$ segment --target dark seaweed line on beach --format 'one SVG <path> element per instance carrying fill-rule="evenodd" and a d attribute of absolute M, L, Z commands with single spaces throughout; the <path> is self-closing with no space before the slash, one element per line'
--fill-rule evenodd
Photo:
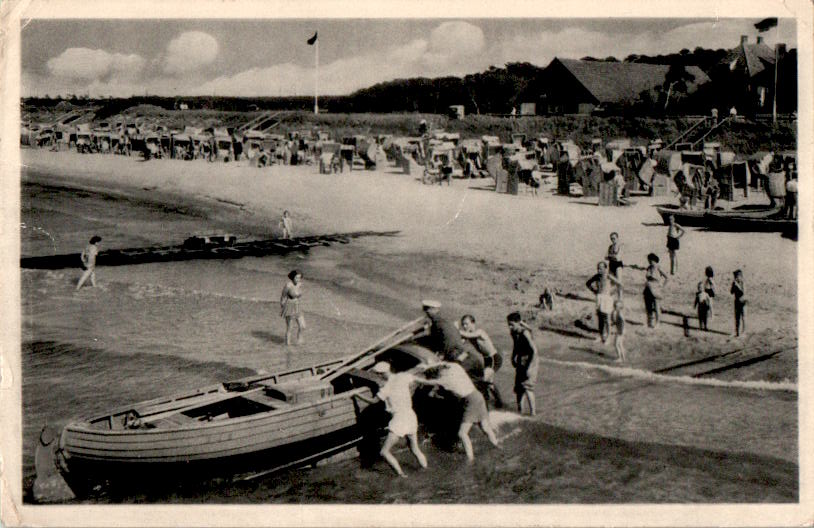
<path fill-rule="evenodd" d="M 214 245 L 202 247 L 191 247 L 187 245 L 160 246 L 141 248 L 112 249 L 100 252 L 97 257 L 97 266 L 113 266 L 160 262 L 205 259 L 217 259 L 240 258 L 247 256 L 283 255 L 294 251 L 307 251 L 314 246 L 329 246 L 334 243 L 349 243 L 351 239 L 373 236 L 397 236 L 400 231 L 358 231 L 347 233 L 340 233 L 300 237 L 291 239 L 271 239 L 241 242 L 230 245 Z M 76 268 L 81 261 L 79 252 L 69 254 L 21 257 L 20 262 L 21 269 L 53 269 Z"/>

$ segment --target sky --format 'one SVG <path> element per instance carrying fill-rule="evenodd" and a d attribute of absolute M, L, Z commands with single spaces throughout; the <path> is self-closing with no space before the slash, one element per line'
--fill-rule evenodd
<path fill-rule="evenodd" d="M 701 47 L 730 49 L 738 45 L 742 34 L 754 43 L 757 32 L 753 25 L 759 19 L 542 19 L 344 19 L 340 20 L 272 19 L 154 19 L 35 19 L 22 21 L 21 96 L 82 95 L 124 97 L 147 94 L 169 96 L 211 95 L 226 96 L 266 96 L 313 95 L 315 90 L 315 47 L 305 42 L 318 30 L 319 95 L 342 95 L 381 82 L 410 77 L 459 76 L 512 62 L 527 62 L 544 67 L 555 57 L 570 58 L 615 56 L 621 60 L 632 53 L 654 55 Z M 761 34 L 770 47 L 778 40 L 796 48 L 795 20 L 782 18 L 778 27 Z"/>

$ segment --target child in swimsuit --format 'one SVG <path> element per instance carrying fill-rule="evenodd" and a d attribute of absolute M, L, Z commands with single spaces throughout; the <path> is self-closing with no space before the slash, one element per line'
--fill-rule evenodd
<path fill-rule="evenodd" d="M 703 282 L 703 287 L 705 292 L 709 298 L 709 305 L 708 318 L 710 321 L 713 317 L 714 310 L 713 309 L 713 302 L 716 293 L 715 289 L 714 276 L 714 271 L 711 266 L 707 266 L 705 270 L 705 279 Z"/>
<path fill-rule="evenodd" d="M 617 355 L 617 362 L 626 362 L 626 356 L 623 342 L 625 325 L 624 310 L 624 305 L 622 299 L 617 299 L 614 304 L 614 310 L 611 316 L 611 321 L 615 331 L 614 345 Z"/>
<path fill-rule="evenodd" d="M 708 318 L 711 306 L 711 300 L 704 288 L 704 282 L 699 282 L 698 285 L 694 304 L 697 309 L 699 324 L 699 328 L 702 330 L 708 330 Z"/>
<path fill-rule="evenodd" d="M 86 247 L 81 254 L 81 263 L 84 271 L 77 284 L 76 289 L 77 291 L 81 289 L 87 279 L 90 278 L 92 287 L 96 286 L 95 270 L 96 260 L 99 251 L 98 244 L 102 239 L 98 236 L 93 236 Z"/>
<path fill-rule="evenodd" d="M 618 278 L 618 270 L 623 267 L 623 263 L 621 259 L 621 245 L 618 241 L 618 233 L 614 232 L 610 234 L 611 245 L 608 247 L 607 258 L 610 274 Z"/>
<path fill-rule="evenodd" d="M 736 270 L 734 273 L 734 279 L 730 291 L 734 296 L 735 328 L 735 336 L 739 336 L 746 333 L 746 306 L 747 302 L 745 294 L 745 288 L 743 278 L 743 274 L 741 270 Z"/>
<path fill-rule="evenodd" d="M 282 238 L 286 239 L 290 239 L 292 236 L 292 225 L 289 211 L 287 209 L 283 214 L 280 222 L 280 226 L 282 230 Z"/>
<path fill-rule="evenodd" d="M 661 309 L 660 302 L 662 295 L 662 287 L 667 281 L 667 275 L 659 268 L 659 257 L 652 252 L 647 256 L 648 262 L 648 267 L 646 271 L 646 284 L 643 293 L 647 317 L 647 321 L 648 327 L 653 328 L 657 327 L 660 320 Z M 660 282 L 659 278 L 660 276 L 664 279 L 664 283 Z"/>
<path fill-rule="evenodd" d="M 676 223 L 673 215 L 669 215 L 669 224 L 667 236 L 667 247 L 670 258 L 670 274 L 674 276 L 677 271 L 678 262 L 677 261 L 677 252 L 680 246 L 679 240 L 685 233 L 682 227 Z"/>

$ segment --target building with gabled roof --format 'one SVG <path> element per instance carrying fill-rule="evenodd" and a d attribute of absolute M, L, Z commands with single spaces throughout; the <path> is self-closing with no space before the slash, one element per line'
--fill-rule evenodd
<path fill-rule="evenodd" d="M 788 54 L 784 43 L 778 43 L 774 49 L 768 46 L 759 34 L 754 44 L 749 42 L 748 36 L 744 35 L 741 39 L 739 45 L 729 51 L 726 56 L 711 74 L 717 83 L 721 83 L 726 89 L 727 104 L 734 106 L 742 113 L 753 114 L 768 114 L 772 111 L 776 83 L 778 90 L 778 112 L 788 112 L 796 110 L 796 53 Z M 777 72 L 775 70 L 775 62 L 779 60 Z"/>
<path fill-rule="evenodd" d="M 748 36 L 744 35 L 741 39 L 740 45 L 730 50 L 723 62 L 726 63 L 731 71 L 741 71 L 750 78 L 754 78 L 762 74 L 767 70 L 771 70 L 773 76 L 773 70 L 775 63 L 775 51 L 765 44 L 762 37 L 758 35 L 756 43 L 750 44 L 748 41 Z"/>
<path fill-rule="evenodd" d="M 540 93 L 539 110 L 555 113 L 590 113 L 599 107 L 610 108 L 620 106 L 638 101 L 643 93 L 661 89 L 666 83 L 670 66 L 640 63 L 593 61 L 555 58 L 543 71 L 541 81 L 536 88 Z M 699 85 L 709 82 L 709 78 L 698 66 L 690 66 L 685 68 L 687 76 L 687 94 L 695 91 Z"/>

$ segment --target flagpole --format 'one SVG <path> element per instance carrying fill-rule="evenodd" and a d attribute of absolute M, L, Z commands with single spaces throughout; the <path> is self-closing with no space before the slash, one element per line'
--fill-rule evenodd
<path fill-rule="evenodd" d="M 316 114 L 318 114 L 318 102 L 319 80 L 319 40 L 317 37 L 315 44 L 315 89 L 314 112 Z"/>
<path fill-rule="evenodd" d="M 776 124 L 777 120 L 777 87 L 779 55 L 779 45 L 779 19 L 776 28 L 775 56 L 774 82 L 773 99 L 773 124 Z"/>

